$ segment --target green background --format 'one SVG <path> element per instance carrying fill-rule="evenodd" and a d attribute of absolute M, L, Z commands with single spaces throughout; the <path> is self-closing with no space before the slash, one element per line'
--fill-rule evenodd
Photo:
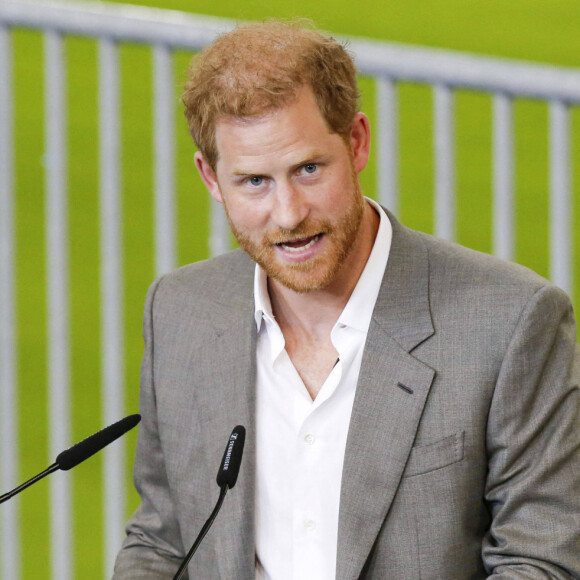
<path fill-rule="evenodd" d="M 303 1 L 202 1 L 170 0 L 133 3 L 247 20 L 269 17 L 311 17 L 319 27 L 339 34 L 368 37 L 580 68 L 580 3 L 576 0 L 416 0 L 391 2 Z M 42 39 L 36 32 L 18 31 L 14 35 L 16 174 L 18 345 L 20 467 L 21 480 L 30 477 L 55 459 L 48 456 L 45 251 L 43 141 L 44 128 Z M 97 147 L 97 49 L 93 40 L 74 38 L 67 41 L 69 152 L 72 379 L 73 439 L 78 440 L 101 427 L 100 358 L 99 249 Z M 152 85 L 150 49 L 128 44 L 121 49 L 122 143 L 124 230 L 126 413 L 137 411 L 138 371 L 141 353 L 141 315 L 145 291 L 154 277 L 152 251 Z M 543 103 L 521 100 L 515 106 L 517 177 L 516 260 L 547 276 L 549 271 L 548 244 L 548 189 L 547 106 Z M 458 218 L 458 242 L 483 251 L 491 251 L 491 100 L 489 95 L 460 91 L 456 103 Z M 432 95 L 429 87 L 407 84 L 400 86 L 401 204 L 399 217 L 407 225 L 432 233 L 433 229 Z M 174 62 L 176 95 L 177 173 L 179 232 L 179 265 L 208 256 L 208 197 L 192 165 L 193 146 L 188 137 L 178 100 L 190 54 L 176 53 Z M 75 562 L 77 578 L 102 579 L 102 503 L 101 462 L 95 457 L 69 474 L 73 482 Z M 43 482 L 21 495 L 24 579 L 48 578 L 48 484 Z M 579 183 L 579 113 L 572 112 L 572 154 L 575 161 L 573 183 Z M 363 110 L 374 120 L 374 87 L 372 81 L 362 78 Z M 362 179 L 364 192 L 374 198 L 376 162 L 374 156 Z M 128 514 L 138 505 L 135 492 L 128 493 Z M 128 436 L 128 469 L 132 459 L 135 435 Z"/>

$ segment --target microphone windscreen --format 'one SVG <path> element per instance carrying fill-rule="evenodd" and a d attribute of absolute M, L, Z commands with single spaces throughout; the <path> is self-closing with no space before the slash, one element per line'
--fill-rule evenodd
<path fill-rule="evenodd" d="M 58 455 L 55 462 L 61 470 L 68 470 L 74 467 L 99 451 L 109 444 L 123 435 L 137 425 L 142 417 L 138 414 L 134 414 L 126 417 L 119 421 L 86 438 Z"/>
<path fill-rule="evenodd" d="M 229 489 L 233 488 L 236 483 L 240 468 L 245 439 L 245 428 L 239 424 L 233 430 L 226 446 L 216 481 L 219 486 L 227 485 Z"/>

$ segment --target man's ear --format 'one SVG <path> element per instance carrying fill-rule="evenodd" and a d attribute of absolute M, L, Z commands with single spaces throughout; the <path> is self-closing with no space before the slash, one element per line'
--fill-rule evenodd
<path fill-rule="evenodd" d="M 355 171 L 359 173 L 366 167 L 370 153 L 370 123 L 367 116 L 361 112 L 355 114 L 352 126 L 350 140 L 353 154 Z"/>
<path fill-rule="evenodd" d="M 195 164 L 201 177 L 209 192 L 214 199 L 220 203 L 223 203 L 223 200 L 215 172 L 205 158 L 202 153 L 198 151 L 195 153 L 194 158 Z"/>

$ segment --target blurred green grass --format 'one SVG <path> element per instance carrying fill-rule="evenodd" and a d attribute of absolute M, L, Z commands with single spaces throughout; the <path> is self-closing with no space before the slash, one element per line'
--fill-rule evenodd
<path fill-rule="evenodd" d="M 163 3 L 143 0 L 132 3 L 246 20 L 270 17 L 310 17 L 319 27 L 344 35 L 361 36 L 576 67 L 580 67 L 580 4 L 575 0 L 411 0 L 404 2 L 297 1 L 290 3 L 256 0 L 247 2 L 167 0 Z M 47 451 L 46 300 L 44 240 L 43 95 L 42 39 L 37 33 L 19 31 L 14 34 L 15 99 L 18 335 L 20 396 L 20 479 L 31 476 L 53 460 Z M 97 53 L 94 41 L 74 38 L 67 40 L 68 84 L 72 376 L 73 440 L 77 440 L 102 427 L 101 420 L 98 192 L 97 169 Z M 153 259 L 151 53 L 144 46 L 129 45 L 121 47 L 122 138 L 125 310 L 126 412 L 137 410 L 138 372 L 142 349 L 141 318 L 144 295 L 154 276 Z M 548 240 L 547 106 L 541 102 L 519 101 L 515 107 L 517 178 L 516 260 L 547 276 L 549 271 Z M 458 242 L 483 251 L 491 251 L 491 101 L 488 95 L 460 91 L 456 103 L 458 216 Z M 400 85 L 400 217 L 405 224 L 431 233 L 433 229 L 432 101 L 430 88 L 411 84 Z M 192 163 L 193 149 L 177 100 L 190 54 L 177 52 L 174 59 L 176 99 L 178 247 L 179 265 L 208 256 L 208 197 Z M 66 476 L 73 479 L 75 558 L 76 578 L 103 579 L 102 551 L 102 491 L 100 462 L 96 457 Z M 21 496 L 24 579 L 46 578 L 49 567 L 48 540 L 48 486 L 42 482 Z M 573 183 L 579 183 L 580 115 L 576 109 L 572 116 Z M 370 79 L 361 79 L 364 111 L 374 120 L 374 86 Z M 365 193 L 375 197 L 375 154 L 361 179 Z M 138 505 L 135 492 L 128 493 L 127 516 Z M 132 462 L 135 435 L 128 436 L 128 470 Z M 580 235 L 575 228 L 575 247 L 580 247 Z M 576 222 L 580 204 L 574 203 Z M 576 251 L 576 273 L 580 255 Z"/>

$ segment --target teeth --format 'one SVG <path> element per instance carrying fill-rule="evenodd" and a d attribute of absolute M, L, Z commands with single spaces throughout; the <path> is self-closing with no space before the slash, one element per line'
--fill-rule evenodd
<path fill-rule="evenodd" d="M 289 252 L 300 252 L 305 250 L 309 248 L 318 240 L 319 236 L 320 235 L 317 235 L 313 237 L 311 241 L 306 244 L 302 246 L 296 247 L 292 247 L 284 244 L 280 244 L 283 249 Z"/>

